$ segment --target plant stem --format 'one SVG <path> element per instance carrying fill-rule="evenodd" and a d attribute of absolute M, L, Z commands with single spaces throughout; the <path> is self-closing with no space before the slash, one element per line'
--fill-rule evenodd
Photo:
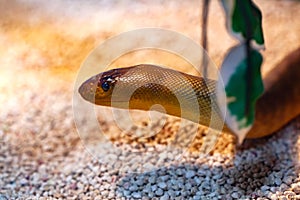
<path fill-rule="evenodd" d="M 207 24 L 208 18 L 209 4 L 209 0 L 204 0 L 203 8 L 202 13 L 202 42 L 203 52 L 202 56 L 203 76 L 205 80 L 207 79 L 208 71 L 208 61 L 206 52 L 208 52 L 207 43 Z"/>

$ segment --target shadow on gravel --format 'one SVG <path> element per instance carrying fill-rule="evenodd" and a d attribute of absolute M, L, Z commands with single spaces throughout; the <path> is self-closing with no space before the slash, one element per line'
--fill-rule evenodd
<path fill-rule="evenodd" d="M 296 166 L 298 162 L 297 151 L 297 140 L 295 136 L 299 135 L 300 129 L 296 126 L 289 126 L 292 128 L 286 128 L 273 136 L 265 139 L 246 141 L 244 145 L 239 148 L 234 158 L 230 160 L 229 164 L 223 164 L 218 161 L 214 161 L 214 156 L 206 158 L 211 164 L 196 164 L 202 161 L 188 161 L 167 167 L 143 173 L 128 174 L 118 181 L 116 191 L 116 195 L 128 199 L 221 199 L 239 199 L 265 197 L 270 198 L 275 195 L 277 191 L 282 192 L 289 190 L 292 184 L 297 178 L 298 171 Z"/>

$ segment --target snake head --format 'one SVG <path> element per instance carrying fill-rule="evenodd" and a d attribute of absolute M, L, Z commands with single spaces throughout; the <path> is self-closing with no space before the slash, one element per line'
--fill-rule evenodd
<path fill-rule="evenodd" d="M 112 92 L 115 85 L 118 79 L 118 74 L 117 70 L 109 70 L 109 71 L 98 74 L 94 76 L 93 76 L 87 80 L 80 86 L 78 92 L 79 90 L 80 95 L 86 100 L 92 103 L 94 103 L 98 105 L 110 106 Z"/>
<path fill-rule="evenodd" d="M 112 94 L 117 82 L 121 81 L 121 77 L 129 71 L 130 67 L 129 68 L 111 69 L 113 70 L 106 71 L 91 77 L 87 80 L 80 86 L 78 91 L 83 98 L 88 101 L 95 104 L 105 106 L 111 106 L 112 98 Z"/>

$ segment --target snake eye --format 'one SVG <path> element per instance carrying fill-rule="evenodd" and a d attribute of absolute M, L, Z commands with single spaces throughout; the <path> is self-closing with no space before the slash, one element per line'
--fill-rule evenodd
<path fill-rule="evenodd" d="M 106 92 L 107 91 L 110 89 L 110 84 L 106 81 L 102 83 L 101 88 L 104 89 L 102 90 Z"/>

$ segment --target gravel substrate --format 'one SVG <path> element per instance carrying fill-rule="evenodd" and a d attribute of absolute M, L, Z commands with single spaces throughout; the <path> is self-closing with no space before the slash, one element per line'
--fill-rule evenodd
<path fill-rule="evenodd" d="M 156 1 L 150 4 L 124 1 L 119 4 L 115 1 L 108 5 L 103 1 L 66 1 L 60 4 L 55 3 L 43 4 L 36 0 L 26 1 L 4 1 L 0 3 L 0 43 L 0 133 L 0 199 L 172 199 L 300 199 L 300 117 L 296 118 L 284 128 L 270 137 L 246 142 L 236 150 L 235 138 L 228 134 L 222 134 L 212 152 L 204 156 L 199 150 L 207 137 L 207 131 L 201 127 L 189 149 L 184 141 L 190 141 L 190 137 L 184 137 L 192 130 L 197 130 L 197 125 L 186 125 L 178 138 L 174 134 L 178 129 L 178 118 L 168 118 L 160 131 L 150 137 L 142 137 L 144 132 L 135 127 L 122 134 L 109 122 L 99 117 L 99 122 L 106 135 L 106 142 L 93 131 L 87 131 L 86 135 L 78 134 L 75 126 L 72 105 L 73 86 L 76 72 L 84 58 L 96 44 L 117 33 L 139 27 L 148 26 L 167 28 L 184 33 L 198 42 L 199 34 L 194 28 L 199 26 L 198 1 L 185 1 L 179 4 L 174 1 Z M 264 53 L 265 59 L 264 70 L 268 71 L 278 61 L 298 45 L 300 26 L 296 24 L 300 7 L 295 1 L 257 1 L 263 10 L 267 49 Z M 210 41 L 209 46 L 211 57 L 219 65 L 228 48 L 234 43 L 226 33 L 222 13 L 216 1 L 212 1 Z M 163 64 L 176 67 L 177 62 L 164 55 L 156 58 Z M 168 149 L 168 145 L 175 139 L 176 148 Z M 122 66 L 131 63 L 128 57 L 121 62 Z M 155 131 L 155 127 L 142 122 L 143 126 Z M 146 52 L 148 57 L 154 58 L 158 53 Z M 122 18 L 129 20 L 123 23 L 118 22 Z M 291 31 L 287 27 L 292 27 L 297 31 Z M 286 38 L 283 42 L 277 38 Z M 88 120 L 81 125 L 88 125 Z M 275 11 L 280 7 L 280 12 Z"/>
<path fill-rule="evenodd" d="M 270 138 L 247 142 L 233 154 L 231 137 L 225 135 L 221 136 L 221 141 L 210 156 L 200 157 L 198 153 L 187 152 L 179 159 L 171 153 L 156 167 L 137 173 L 127 171 L 120 167 L 125 160 L 115 159 L 128 155 L 102 146 L 102 149 L 106 151 L 106 155 L 99 155 L 100 159 L 96 159 L 87 152 L 80 141 L 72 120 L 72 106 L 65 103 L 71 99 L 71 93 L 61 92 L 54 90 L 50 87 L 40 91 L 31 90 L 35 84 L 64 84 L 57 77 L 49 81 L 37 79 L 35 83 L 31 83 L 27 80 L 33 77 L 36 72 L 23 72 L 26 76 L 15 89 L 24 92 L 11 96 L 7 96 L 9 101 L 5 102 L 6 108 L 1 107 L 0 122 L 0 171 L 0 199 L 47 199 L 51 198 L 58 199 L 238 199 L 300 199 L 299 142 L 300 122 L 299 118 L 295 120 L 285 128 Z M 159 139 L 153 139 L 157 145 L 148 145 L 156 150 L 163 150 L 163 146 Z M 104 162 L 106 156 L 114 156 L 115 162 L 111 163 Z M 157 154 L 147 154 L 149 159 L 158 160 Z M 123 142 L 123 148 L 133 148 L 129 143 L 133 141 Z M 142 165 L 149 164 L 135 159 L 135 165 Z M 156 137 L 161 137 L 159 133 Z"/>

